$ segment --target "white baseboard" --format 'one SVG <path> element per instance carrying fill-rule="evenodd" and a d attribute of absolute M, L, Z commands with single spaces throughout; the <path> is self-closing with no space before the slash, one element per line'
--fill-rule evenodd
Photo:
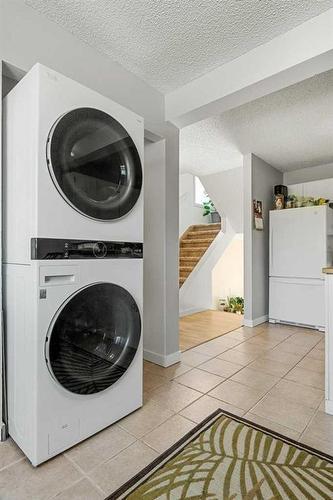
<path fill-rule="evenodd" d="M 180 361 L 180 357 L 181 353 L 180 351 L 177 351 L 173 353 L 168 355 L 164 355 L 147 350 L 144 349 L 143 354 L 144 359 L 164 367 L 168 367 Z"/>
<path fill-rule="evenodd" d="M 329 414 L 333 415 L 333 400 L 330 400 L 326 399 L 325 402 L 325 412 Z"/>
<path fill-rule="evenodd" d="M 260 317 L 253 320 L 244 319 L 244 326 L 250 327 L 254 327 L 259 325 L 268 321 L 268 315 L 267 315 Z"/>
<path fill-rule="evenodd" d="M 192 314 L 204 311 L 211 309 L 211 307 L 207 307 L 203 308 L 202 307 L 198 307 L 196 308 L 190 308 L 180 311 L 179 312 L 179 317 L 181 317 Z"/>

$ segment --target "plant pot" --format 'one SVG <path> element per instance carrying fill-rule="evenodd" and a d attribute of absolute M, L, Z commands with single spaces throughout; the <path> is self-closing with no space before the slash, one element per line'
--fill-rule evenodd
<path fill-rule="evenodd" d="M 210 219 L 211 223 L 219 223 L 221 222 L 221 218 L 220 214 L 216 211 L 215 212 L 211 212 L 210 215 Z"/>

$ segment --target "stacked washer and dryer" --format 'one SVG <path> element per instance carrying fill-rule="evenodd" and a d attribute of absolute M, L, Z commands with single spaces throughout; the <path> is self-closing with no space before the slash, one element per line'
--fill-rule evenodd
<path fill-rule="evenodd" d="M 139 116 L 93 91 L 37 63 L 4 99 L 4 301 L 7 354 L 6 360 L 9 433 L 33 464 L 37 465 L 120 419 L 142 405 L 143 209 L 143 120 Z"/>

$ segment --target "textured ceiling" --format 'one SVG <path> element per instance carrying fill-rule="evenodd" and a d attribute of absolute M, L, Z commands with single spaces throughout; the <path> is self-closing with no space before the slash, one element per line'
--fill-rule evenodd
<path fill-rule="evenodd" d="M 34 8 L 72 33 L 119 63 L 154 87 L 165 93 L 174 89 L 237 57 L 285 32 L 332 7 L 333 0 L 25 0 L 26 4 Z"/>
<path fill-rule="evenodd" d="M 242 165 L 242 154 L 253 152 L 280 170 L 285 171 L 333 162 L 333 70 L 332 70 L 264 97 L 215 117 L 197 123 L 181 130 L 181 170 L 204 175 L 204 174 L 237 167 Z"/>

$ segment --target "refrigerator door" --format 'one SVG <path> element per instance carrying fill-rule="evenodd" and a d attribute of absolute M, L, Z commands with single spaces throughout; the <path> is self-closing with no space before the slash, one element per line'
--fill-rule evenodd
<path fill-rule="evenodd" d="M 325 206 L 318 206 L 316 207 L 311 207 L 291 209 L 270 212 L 270 276 L 279 277 L 318 278 L 322 278 L 322 268 L 327 265 L 327 210 L 330 210 Z"/>
<path fill-rule="evenodd" d="M 269 306 L 269 320 L 273 322 L 275 321 L 301 325 L 321 329 L 325 327 L 325 281 L 322 279 L 306 279 L 270 278 L 269 289 L 270 287 Z"/>

